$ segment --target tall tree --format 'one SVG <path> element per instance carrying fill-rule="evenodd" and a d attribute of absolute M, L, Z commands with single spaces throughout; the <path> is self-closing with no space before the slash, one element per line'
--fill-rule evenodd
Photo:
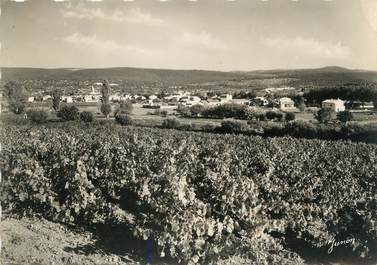
<path fill-rule="evenodd" d="M 102 94 L 101 101 L 101 111 L 108 119 L 110 112 L 111 114 L 110 96 L 110 86 L 107 80 L 104 80 L 101 90 L 101 96 Z"/>
<path fill-rule="evenodd" d="M 55 111 L 59 111 L 60 107 L 60 103 L 62 94 L 60 90 L 56 89 L 52 92 L 52 106 Z"/>
<path fill-rule="evenodd" d="M 26 106 L 26 97 L 25 88 L 20 83 L 12 81 L 11 81 L 4 85 L 4 96 L 8 102 L 9 109 L 14 113 L 17 114 L 21 114 L 25 112 Z"/>

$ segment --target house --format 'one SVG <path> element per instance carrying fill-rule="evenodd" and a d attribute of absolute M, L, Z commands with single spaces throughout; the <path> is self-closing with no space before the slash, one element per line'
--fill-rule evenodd
<path fill-rule="evenodd" d="M 260 96 L 256 97 L 251 101 L 254 103 L 256 104 L 254 105 L 261 106 L 267 106 L 269 104 L 268 100 L 264 97 L 258 97 Z"/>
<path fill-rule="evenodd" d="M 220 100 L 222 103 L 225 102 L 231 101 L 233 97 L 231 96 L 233 95 L 227 94 L 223 94 L 219 96 Z"/>
<path fill-rule="evenodd" d="M 232 102 L 236 104 L 245 105 L 249 105 L 250 101 L 251 100 L 245 99 L 233 99 Z"/>
<path fill-rule="evenodd" d="M 279 108 L 283 111 L 289 110 L 293 110 L 295 109 L 294 102 L 291 98 L 285 97 L 279 99 Z"/>
<path fill-rule="evenodd" d="M 220 104 L 220 99 L 218 98 L 208 98 L 206 101 L 207 104 L 211 106 L 215 106 Z"/>
<path fill-rule="evenodd" d="M 120 96 L 118 95 L 110 95 L 109 97 L 110 101 L 115 102 L 119 102 L 120 100 Z"/>
<path fill-rule="evenodd" d="M 30 96 L 30 98 L 29 96 L 27 101 L 30 102 L 34 102 L 35 98 L 34 96 Z"/>
<path fill-rule="evenodd" d="M 158 98 L 156 95 L 151 95 L 147 98 L 150 100 L 154 100 Z"/>
<path fill-rule="evenodd" d="M 92 85 L 91 91 L 90 93 L 84 96 L 84 101 L 87 102 L 98 102 L 100 100 L 101 96 L 101 94 L 99 92 L 95 91 L 94 87 Z"/>
<path fill-rule="evenodd" d="M 346 109 L 356 110 L 358 111 L 362 111 L 373 110 L 374 108 L 374 103 L 372 102 L 354 101 L 345 101 L 345 105 Z"/>
<path fill-rule="evenodd" d="M 47 96 L 43 96 L 42 100 L 45 101 L 52 99 L 53 98 L 49 95 L 45 95 Z"/>
<path fill-rule="evenodd" d="M 61 100 L 62 98 L 62 102 L 71 103 L 73 103 L 73 98 L 70 96 L 62 96 Z"/>
<path fill-rule="evenodd" d="M 334 110 L 336 112 L 344 111 L 345 109 L 345 105 L 343 100 L 337 99 L 327 99 L 322 102 L 322 108 L 328 108 Z"/>
<path fill-rule="evenodd" d="M 179 102 L 184 104 L 185 105 L 194 105 L 200 102 L 201 100 L 201 98 L 197 96 L 184 96 L 180 98 Z"/>

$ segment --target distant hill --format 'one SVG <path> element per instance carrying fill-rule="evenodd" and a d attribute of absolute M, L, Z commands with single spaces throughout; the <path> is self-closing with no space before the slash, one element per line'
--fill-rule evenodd
<path fill-rule="evenodd" d="M 173 83 L 179 84 L 188 83 L 200 83 L 205 82 L 241 79 L 247 77 L 247 73 L 241 73 L 214 71 L 196 70 L 176 70 L 154 69 L 133 68 L 125 67 L 119 68 L 89 69 L 70 69 L 66 68 L 54 69 L 30 68 L 2 68 L 2 79 L 5 80 L 99 80 L 106 79 L 115 81 L 118 80 L 126 80 L 130 82 L 150 82 Z"/>
<path fill-rule="evenodd" d="M 210 82 L 233 81 L 267 79 L 289 78 L 303 81 L 318 80 L 344 81 L 353 80 L 363 80 L 377 82 L 377 71 L 353 70 L 336 66 L 327 66 L 327 67 L 312 69 L 284 69 L 268 70 L 246 71 L 229 72 L 198 70 L 178 70 L 156 69 L 133 68 L 127 67 L 92 69 L 78 69 L 62 68 L 54 69 L 32 68 L 1 68 L 3 81 L 14 80 L 76 80 L 80 81 L 89 80 L 96 80 L 100 81 L 106 79 L 113 81 L 117 81 L 124 80 L 128 82 L 140 83 L 144 82 L 149 83 L 153 82 L 169 84 L 194 84 Z"/>
<path fill-rule="evenodd" d="M 259 77 L 263 75 L 266 76 L 282 78 L 295 78 L 305 80 L 363 80 L 377 82 L 377 71 L 361 70 L 356 70 L 344 68 L 336 66 L 327 66 L 327 67 L 311 69 L 293 69 L 261 70 L 246 72 L 251 76 Z"/>

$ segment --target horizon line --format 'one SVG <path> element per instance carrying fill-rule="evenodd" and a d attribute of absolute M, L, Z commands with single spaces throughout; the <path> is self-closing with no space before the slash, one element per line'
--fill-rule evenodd
<path fill-rule="evenodd" d="M 183 71 L 203 71 L 222 72 L 226 73 L 245 72 L 269 71 L 279 71 L 302 70 L 315 70 L 329 68 L 340 68 L 345 70 L 354 71 L 368 71 L 377 72 L 377 69 L 355 68 L 351 68 L 343 66 L 335 65 L 324 65 L 326 66 L 311 67 L 289 68 L 261 68 L 250 70 L 220 70 L 197 68 L 198 69 L 192 68 L 183 69 L 181 68 L 164 68 L 144 67 L 122 66 L 97 67 L 45 67 L 23 66 L 0 66 L 0 69 L 7 68 L 18 68 L 33 69 L 56 70 L 62 69 L 73 70 L 85 70 L 106 69 L 125 68 L 136 69 L 159 70 Z"/>

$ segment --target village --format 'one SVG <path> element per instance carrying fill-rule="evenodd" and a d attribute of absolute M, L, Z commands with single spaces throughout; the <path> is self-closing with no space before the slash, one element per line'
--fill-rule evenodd
<path fill-rule="evenodd" d="M 368 112 L 372 112 L 375 108 L 373 102 L 353 101 L 347 101 L 336 98 L 329 98 L 324 100 L 318 104 L 305 104 L 303 97 L 304 93 L 293 87 L 270 87 L 256 93 L 251 96 L 247 94 L 241 97 L 239 94 L 204 92 L 200 93 L 180 90 L 181 87 L 176 86 L 177 92 L 169 94 L 164 93 L 156 94 L 138 94 L 122 93 L 118 92 L 110 94 L 109 99 L 112 105 L 127 102 L 131 102 L 135 108 L 156 109 L 170 111 L 176 110 L 180 107 L 191 107 L 195 105 L 201 105 L 205 107 L 211 107 L 226 104 L 238 104 L 266 110 L 270 109 L 285 112 L 289 112 L 298 113 L 306 111 L 314 112 L 322 108 L 330 109 L 337 113 L 347 110 L 357 113 Z M 88 84 L 88 88 L 81 90 L 81 93 L 73 95 L 67 95 L 63 94 L 60 98 L 61 102 L 67 104 L 73 104 L 81 108 L 98 105 L 101 101 L 101 95 L 100 91 L 103 83 L 96 82 L 92 84 Z M 32 105 L 45 105 L 52 101 L 52 95 L 39 95 L 31 95 L 27 97 L 27 102 Z M 116 88 L 120 85 L 116 83 L 109 83 L 110 88 Z M 285 94 L 294 96 L 285 96 Z M 296 101 L 298 97 L 300 102 Z M 305 106 L 298 106 L 301 104 Z"/>

